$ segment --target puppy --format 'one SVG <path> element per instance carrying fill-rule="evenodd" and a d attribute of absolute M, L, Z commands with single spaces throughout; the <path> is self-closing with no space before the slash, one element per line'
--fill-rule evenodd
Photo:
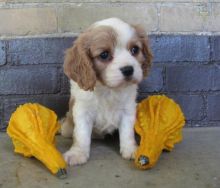
<path fill-rule="evenodd" d="M 73 46 L 66 51 L 64 63 L 64 72 L 70 80 L 71 92 L 69 110 L 62 122 L 61 134 L 66 137 L 73 137 L 73 144 L 69 150 L 64 155 L 66 162 L 70 165 L 76 165 L 86 163 L 90 154 L 91 134 L 94 133 L 102 135 L 113 132 L 115 129 L 119 129 L 120 145 L 120 152 L 123 158 L 130 159 L 134 158 L 134 153 L 136 149 L 136 143 L 134 137 L 134 125 L 136 113 L 136 97 L 138 84 L 146 76 L 151 63 L 152 56 L 148 44 L 146 35 L 143 29 L 139 26 L 133 26 L 128 24 L 117 18 L 111 18 L 96 22 L 78 37 Z"/>

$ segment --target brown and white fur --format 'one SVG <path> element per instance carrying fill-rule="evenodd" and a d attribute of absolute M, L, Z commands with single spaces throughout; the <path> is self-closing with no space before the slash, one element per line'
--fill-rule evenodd
<path fill-rule="evenodd" d="M 66 162 L 70 165 L 84 164 L 88 160 L 90 153 L 91 136 L 92 132 L 101 135 L 112 132 L 116 129 L 119 129 L 120 145 L 120 152 L 123 158 L 130 159 L 134 157 L 134 153 L 136 149 L 136 143 L 134 137 L 134 125 L 136 110 L 136 96 L 138 83 L 146 76 L 151 63 L 152 56 L 148 46 L 147 37 L 143 29 L 139 26 L 133 26 L 128 24 L 117 18 L 111 18 L 96 22 L 80 35 L 71 48 L 67 49 L 64 64 L 64 71 L 70 80 L 71 88 L 70 106 L 66 116 L 62 122 L 61 134 L 66 137 L 73 137 L 73 144 L 69 150 L 64 155 Z"/>

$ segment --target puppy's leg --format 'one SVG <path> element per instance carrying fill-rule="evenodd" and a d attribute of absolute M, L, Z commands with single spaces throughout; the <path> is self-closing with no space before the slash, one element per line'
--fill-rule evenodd
<path fill-rule="evenodd" d="M 120 152 L 123 158 L 126 159 L 134 159 L 134 155 L 137 147 L 135 139 L 134 130 L 135 113 L 131 113 L 133 114 L 127 114 L 123 115 L 121 123 L 119 127 L 120 146 Z"/>
<path fill-rule="evenodd" d="M 73 139 L 73 144 L 69 150 L 65 153 L 64 154 L 64 158 L 68 165 L 77 165 L 81 164 L 86 163 L 89 157 L 90 151 L 91 138 L 92 128 L 93 125 L 91 120 L 89 117 L 87 112 L 79 112 L 81 111 L 77 109 L 75 113 L 74 114 L 74 124 L 75 122 L 73 134 L 74 141 Z"/>
<path fill-rule="evenodd" d="M 71 112 L 69 112 L 71 111 L 67 112 L 66 117 L 64 117 L 64 118 L 60 120 L 61 128 L 60 132 L 62 136 L 69 138 L 73 137 L 72 136 L 74 126 L 73 119 Z"/>
<path fill-rule="evenodd" d="M 72 97 L 70 97 L 69 104 L 69 110 L 66 114 L 66 117 L 62 118 L 60 121 L 61 127 L 60 132 L 62 136 L 70 138 L 72 137 L 73 130 L 74 126 L 73 117 L 73 112 L 74 98 Z"/>

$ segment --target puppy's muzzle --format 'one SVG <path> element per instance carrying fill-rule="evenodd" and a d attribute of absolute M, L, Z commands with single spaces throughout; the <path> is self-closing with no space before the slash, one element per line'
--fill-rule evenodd
<path fill-rule="evenodd" d="M 133 66 L 126 66 L 121 68 L 120 69 L 120 70 L 124 77 L 127 78 L 131 77 L 133 74 L 134 70 Z"/>

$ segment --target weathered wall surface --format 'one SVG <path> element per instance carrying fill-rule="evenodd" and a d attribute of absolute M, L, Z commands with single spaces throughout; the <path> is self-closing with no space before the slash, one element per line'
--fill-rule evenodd
<path fill-rule="evenodd" d="M 27 102 L 38 102 L 55 110 L 62 117 L 67 109 L 69 90 L 68 80 L 63 73 L 62 67 L 64 50 L 69 47 L 80 32 L 94 21 L 113 16 L 121 18 L 131 23 L 139 23 L 143 25 L 150 36 L 151 47 L 154 55 L 154 64 L 148 78 L 143 81 L 140 85 L 138 101 L 151 94 L 162 93 L 166 94 L 179 102 L 186 116 L 188 126 L 220 126 L 220 120 L 220 16 L 220 0 L 138 0 L 115 1 L 99 0 L 86 0 L 80 1 L 72 0 L 0 0 L 0 129 L 4 130 L 11 114 L 19 104 Z"/>
<path fill-rule="evenodd" d="M 220 32 L 220 0 L 127 0 L 123 1 L 117 0 L 80 0 L 0 0 L 0 36 L 22 36 L 48 34 L 62 34 L 66 33 L 77 34 L 92 23 L 98 20 L 110 17 L 119 17 L 131 23 L 142 23 L 149 33 L 182 33 L 186 34 L 193 33 L 202 33 L 211 34 Z"/>

